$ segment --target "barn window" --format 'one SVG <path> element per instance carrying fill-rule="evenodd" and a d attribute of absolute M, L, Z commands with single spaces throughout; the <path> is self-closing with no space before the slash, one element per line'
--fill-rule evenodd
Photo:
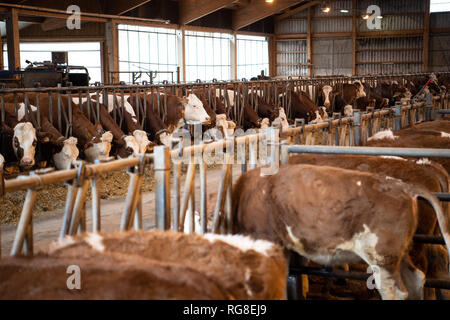
<path fill-rule="evenodd" d="M 431 0 L 430 5 L 430 12 L 446 12 L 450 11 L 450 1 L 448 0 Z"/>
<path fill-rule="evenodd" d="M 269 59 L 268 42 L 266 37 L 241 35 L 237 35 L 237 78 L 240 79 L 245 78 L 249 80 L 253 77 L 261 74 L 262 70 L 267 77 L 269 74 Z"/>
<path fill-rule="evenodd" d="M 226 33 L 204 32 L 200 32 L 187 30 L 185 34 L 186 50 L 186 81 L 190 82 L 199 79 L 203 81 L 210 81 L 214 78 L 218 80 L 231 80 L 230 45 L 231 35 Z"/>
<path fill-rule="evenodd" d="M 141 77 L 135 81 L 139 82 L 146 81 L 150 82 L 150 71 L 159 71 L 153 81 L 156 83 L 166 80 L 176 82 L 177 78 L 178 55 L 177 48 L 177 37 L 175 29 L 149 27 L 129 25 L 118 25 L 119 41 L 119 70 L 126 73 L 120 73 L 120 80 L 129 83 L 133 83 L 133 77 L 132 72 L 137 72 L 142 71 Z"/>
<path fill-rule="evenodd" d="M 80 66 L 84 66 L 88 69 L 91 80 L 90 83 L 98 82 L 102 82 L 101 61 L 101 49 L 100 42 L 43 42 L 39 43 L 33 42 L 24 42 L 20 44 L 20 49 L 21 65 L 22 69 L 27 67 L 26 59 L 32 62 L 52 61 L 51 51 L 68 51 L 68 61 L 69 65 Z M 8 69 L 8 64 L 7 43 L 3 45 L 4 62 L 5 63 L 4 70 Z"/>

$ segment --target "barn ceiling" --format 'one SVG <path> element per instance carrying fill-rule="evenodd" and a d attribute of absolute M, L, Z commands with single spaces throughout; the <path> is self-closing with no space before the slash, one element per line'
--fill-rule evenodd
<path fill-rule="evenodd" d="M 113 0 L 20 0 L 4 1 L 0 0 L 1 2 L 19 5 L 55 9 L 65 11 L 69 5 L 78 5 L 82 12 L 112 15 L 124 15 L 133 17 L 153 19 L 167 19 L 174 24 L 187 25 L 199 20 L 210 15 L 217 17 L 226 10 L 230 10 L 231 14 L 224 14 L 221 20 L 230 20 L 224 24 L 235 30 L 241 29 L 272 16 L 281 16 L 288 15 L 293 11 L 301 9 L 309 3 L 317 3 L 320 1 L 305 0 L 301 1 L 295 0 L 275 0 L 271 3 L 268 3 L 264 0 Z M 62 19 L 47 17 L 42 25 L 47 30 L 54 30 L 63 27 Z M 208 27 L 208 18 L 205 21 L 203 26 Z M 26 20 L 21 16 L 21 21 Z"/>

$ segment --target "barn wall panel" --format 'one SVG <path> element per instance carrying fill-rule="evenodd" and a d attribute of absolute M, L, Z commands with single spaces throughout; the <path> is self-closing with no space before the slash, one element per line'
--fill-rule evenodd
<path fill-rule="evenodd" d="M 439 71 L 450 71 L 450 33 L 448 34 L 431 35 L 430 40 L 430 52 L 429 59 L 430 70 L 438 72 Z"/>

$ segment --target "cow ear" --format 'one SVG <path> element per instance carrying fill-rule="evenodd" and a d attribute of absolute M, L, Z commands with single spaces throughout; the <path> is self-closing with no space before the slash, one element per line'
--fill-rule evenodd
<path fill-rule="evenodd" d="M 40 132 L 36 132 L 36 135 L 39 141 L 39 142 L 44 143 L 48 143 L 50 140 L 50 134 L 46 132 L 42 132 L 42 131 Z"/>

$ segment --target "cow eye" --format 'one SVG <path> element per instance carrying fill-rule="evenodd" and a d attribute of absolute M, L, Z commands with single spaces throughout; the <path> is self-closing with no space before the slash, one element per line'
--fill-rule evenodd
<path fill-rule="evenodd" d="M 37 143 L 37 140 L 34 140 L 32 144 L 33 147 L 36 147 Z"/>
<path fill-rule="evenodd" d="M 126 150 L 127 154 L 130 155 L 133 153 L 133 149 L 131 147 L 127 147 Z"/>

